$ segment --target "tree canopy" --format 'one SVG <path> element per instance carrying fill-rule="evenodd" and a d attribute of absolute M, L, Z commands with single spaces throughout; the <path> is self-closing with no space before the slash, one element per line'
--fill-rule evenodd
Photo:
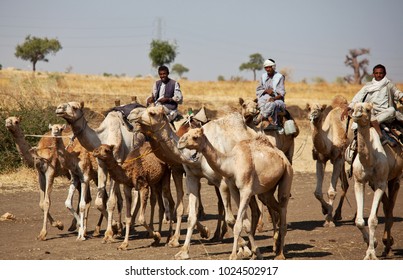
<path fill-rule="evenodd" d="M 253 79 L 255 82 L 256 78 L 256 71 L 259 71 L 263 69 L 263 65 L 264 59 L 262 55 L 258 53 L 254 53 L 249 56 L 249 61 L 245 63 L 242 63 L 239 68 L 240 71 L 247 70 L 249 70 L 253 72 Z"/>
<path fill-rule="evenodd" d="M 177 73 L 180 78 L 182 78 L 182 76 L 184 73 L 189 71 L 190 70 L 181 64 L 174 64 L 172 67 L 172 72 Z"/>
<path fill-rule="evenodd" d="M 172 44 L 167 41 L 157 40 L 152 40 L 151 44 L 150 45 L 150 49 L 149 58 L 150 58 L 152 62 L 152 66 L 157 68 L 158 67 L 165 64 L 169 64 L 173 62 L 175 60 L 177 53 L 177 48 L 176 44 Z"/>
<path fill-rule="evenodd" d="M 367 68 L 365 68 L 369 65 L 369 61 L 366 57 L 360 61 L 359 62 L 358 57 L 370 53 L 370 50 L 367 48 L 362 48 L 360 49 L 350 49 L 349 51 L 349 55 L 346 55 L 345 65 L 350 67 L 353 68 L 354 73 L 355 74 L 346 76 L 345 79 L 348 83 L 353 84 L 362 84 L 362 80 L 368 76 Z"/>
<path fill-rule="evenodd" d="M 41 61 L 48 62 L 47 55 L 51 54 L 55 55 L 58 51 L 62 49 L 60 42 L 56 39 L 41 38 L 29 35 L 25 39 L 24 43 L 16 46 L 15 56 L 24 60 L 30 61 L 32 64 L 34 73 L 36 70 L 36 62 Z"/>

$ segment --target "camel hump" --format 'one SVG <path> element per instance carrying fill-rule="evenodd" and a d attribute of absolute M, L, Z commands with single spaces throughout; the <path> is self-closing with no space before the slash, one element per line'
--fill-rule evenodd
<path fill-rule="evenodd" d="M 337 95 L 333 98 L 331 106 L 334 108 L 338 107 L 340 108 L 344 108 L 348 106 L 348 102 L 346 98 L 344 96 L 340 95 Z"/>

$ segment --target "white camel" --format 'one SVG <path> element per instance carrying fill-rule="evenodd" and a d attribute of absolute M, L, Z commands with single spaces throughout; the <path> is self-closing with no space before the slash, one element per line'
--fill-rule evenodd
<path fill-rule="evenodd" d="M 203 132 L 203 127 L 190 130 L 180 138 L 178 145 L 180 149 L 186 148 L 191 149 L 195 149 L 203 154 L 210 166 L 218 173 L 225 177 L 228 185 L 232 190 L 231 193 L 238 206 L 238 210 L 236 222 L 234 228 L 234 239 L 233 248 L 230 259 L 237 259 L 237 255 L 238 243 L 242 227 L 246 230 L 251 244 L 252 252 L 258 257 L 260 255 L 254 240 L 254 235 L 251 229 L 251 226 L 246 216 L 246 211 L 250 200 L 254 195 L 258 195 L 260 200 L 267 206 L 275 209 L 280 216 L 280 227 L 279 232 L 274 232 L 274 250 L 276 255 L 275 259 L 285 259 L 283 249 L 287 228 L 286 219 L 287 207 L 290 195 L 293 174 L 293 170 L 291 164 L 282 152 L 271 144 L 269 140 L 264 136 L 260 135 L 255 138 L 238 142 L 231 151 L 227 153 L 223 153 L 216 149 Z M 277 188 L 278 192 L 278 202 L 273 195 Z M 273 221 L 274 229 L 277 221 Z"/>
<path fill-rule="evenodd" d="M 400 185 L 400 179 L 403 173 L 403 151 L 400 146 L 392 148 L 388 145 L 382 146 L 378 133 L 370 125 L 372 104 L 368 103 L 355 103 L 352 115 L 353 120 L 358 124 L 357 133 L 357 148 L 358 154 L 353 163 L 353 174 L 355 182 L 354 187 L 357 206 L 356 226 L 360 229 L 364 239 L 368 246 L 364 259 L 377 259 L 375 248 L 377 244 L 375 236 L 375 231 L 378 223 L 377 214 L 379 204 L 382 200 L 385 216 L 385 229 L 383 239 L 385 246 L 384 255 L 389 257 L 392 253 L 391 248 L 393 244 L 393 238 L 391 235 L 391 230 L 393 223 L 393 210 Z M 363 216 L 364 206 L 364 189 L 367 182 L 374 191 L 374 195 L 370 213 L 368 219 L 368 231 L 366 228 Z"/>
<path fill-rule="evenodd" d="M 345 170 L 345 151 L 349 143 L 349 139 L 346 132 L 346 121 L 341 121 L 341 114 L 345 106 L 347 106 L 347 100 L 341 96 L 336 96 L 333 101 L 331 107 L 317 103 L 307 104 L 307 109 L 309 116 L 311 126 L 313 146 L 313 158 L 316 162 L 316 170 L 317 182 L 314 194 L 321 204 L 322 208 L 322 213 L 326 215 L 324 225 L 326 227 L 335 227 L 334 221 L 342 220 L 341 210 L 349 186 Z M 326 165 L 329 160 L 333 167 L 330 185 L 327 192 L 328 202 L 323 197 L 323 191 L 322 191 Z M 336 189 L 339 178 L 340 178 L 342 192 L 338 206 L 333 214 L 333 206 L 337 193 Z"/>
<path fill-rule="evenodd" d="M 92 151 L 100 145 L 105 144 L 114 145 L 114 156 L 119 163 L 123 163 L 129 152 L 137 146 L 136 133 L 131 132 L 123 119 L 121 112 L 114 111 L 109 112 L 98 128 L 94 129 L 89 126 L 84 116 L 84 102 L 69 102 L 58 105 L 56 111 L 56 115 L 63 118 L 71 125 L 74 135 L 85 149 Z M 118 209 L 118 228 L 120 232 L 122 231 L 121 214 L 123 203 L 123 199 L 120 190 L 119 185 L 110 179 L 110 189 L 109 198 L 106 192 L 107 174 L 107 169 L 104 162 L 98 159 L 98 190 L 95 205 L 108 219 L 107 229 L 104 236 L 103 241 L 108 242 L 114 240 L 112 226 L 112 215 L 116 205 Z"/>
<path fill-rule="evenodd" d="M 128 118 L 133 124 L 140 124 L 142 131 L 149 135 L 153 138 L 156 145 L 153 149 L 157 156 L 162 154 L 165 158 L 183 165 L 186 172 L 186 182 L 189 195 L 189 212 L 186 239 L 181 249 L 174 257 L 178 259 L 190 259 L 189 250 L 191 238 L 195 225 L 203 236 L 207 235 L 207 228 L 201 225 L 197 218 L 197 203 L 201 184 L 200 179 L 204 177 L 208 180 L 208 183 L 220 189 L 225 211 L 225 221 L 230 225 L 235 224 L 235 219 L 232 213 L 228 188 L 224 181 L 222 176 L 213 170 L 203 156 L 195 154 L 192 150 L 180 151 L 177 146 L 178 137 L 170 125 L 165 115 L 162 107 L 158 106 L 140 110 L 136 109 L 132 111 Z M 246 126 L 240 113 L 234 113 L 220 119 L 214 120 L 209 122 L 203 126 L 205 134 L 209 137 L 210 141 L 219 148 L 222 152 L 229 152 L 240 141 L 254 137 L 257 133 Z M 177 213 L 177 222 L 180 228 L 181 215 L 183 213 Z M 257 216 L 252 218 L 252 222 L 257 220 Z M 175 231 L 175 235 L 179 238 L 179 232 Z M 251 212 L 256 215 L 258 210 Z"/>

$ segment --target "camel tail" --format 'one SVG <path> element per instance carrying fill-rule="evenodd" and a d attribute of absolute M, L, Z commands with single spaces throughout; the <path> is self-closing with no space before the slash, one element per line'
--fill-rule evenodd
<path fill-rule="evenodd" d="M 278 198 L 280 205 L 288 201 L 291 195 L 291 189 L 293 177 L 293 169 L 291 165 L 292 164 L 287 164 L 286 167 L 285 171 L 283 175 L 278 184 Z"/>

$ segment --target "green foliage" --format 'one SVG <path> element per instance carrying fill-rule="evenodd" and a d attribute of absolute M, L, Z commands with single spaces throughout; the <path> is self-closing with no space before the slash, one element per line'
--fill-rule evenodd
<path fill-rule="evenodd" d="M 225 81 L 225 77 L 223 75 L 219 75 L 217 78 L 218 81 Z"/>
<path fill-rule="evenodd" d="M 177 53 L 177 48 L 176 44 L 171 44 L 167 41 L 157 40 L 152 40 L 151 44 L 150 45 L 150 49 L 149 58 L 150 58 L 152 62 L 152 66 L 157 68 L 158 67 L 165 64 L 169 64 L 173 62 L 175 60 Z"/>
<path fill-rule="evenodd" d="M 239 68 L 240 71 L 248 70 L 253 72 L 254 76 L 254 80 L 256 80 L 256 71 L 259 71 L 263 69 L 263 65 L 264 59 L 262 55 L 258 53 L 254 53 L 256 54 L 251 54 L 249 57 L 249 61 L 245 63 L 242 63 Z"/>
<path fill-rule="evenodd" d="M 24 43 L 16 46 L 15 56 L 24 60 L 30 61 L 33 66 L 33 71 L 37 70 L 36 69 L 36 62 L 41 61 L 48 62 L 47 55 L 51 54 L 55 54 L 63 48 L 60 43 L 57 39 L 39 38 L 34 36 L 28 35 L 25 39 Z"/>
<path fill-rule="evenodd" d="M 189 72 L 189 69 L 184 66 L 181 64 L 174 64 L 172 67 L 171 71 L 178 74 L 181 79 L 182 77 L 182 76 L 185 72 Z"/>
<path fill-rule="evenodd" d="M 44 108 L 35 100 L 31 100 L 29 104 L 20 102 L 16 108 L 10 109 L 0 104 L 0 121 L 3 125 L 0 125 L 0 145 L 0 173 L 5 173 L 19 167 L 23 164 L 19 154 L 15 146 L 15 142 L 10 132 L 6 128 L 4 124 L 6 119 L 11 116 L 17 116 L 21 118 L 21 122 L 20 125 L 25 135 L 43 135 L 48 132 L 48 127 L 50 123 L 66 123 L 55 115 L 55 107 L 47 106 Z M 26 140 L 30 143 L 31 146 L 36 146 L 40 139 L 40 137 L 26 136 Z"/>

